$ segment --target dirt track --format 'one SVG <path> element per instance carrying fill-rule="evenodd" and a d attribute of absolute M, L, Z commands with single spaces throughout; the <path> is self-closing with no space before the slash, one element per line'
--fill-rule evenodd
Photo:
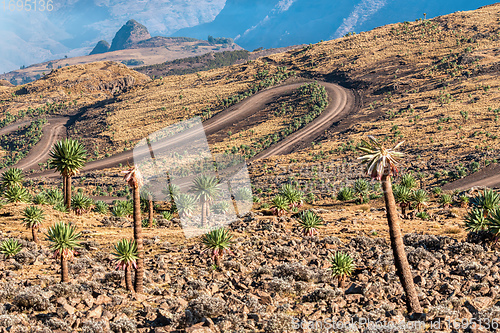
<path fill-rule="evenodd" d="M 27 155 L 19 162 L 14 166 L 21 169 L 25 172 L 32 169 L 39 169 L 38 163 L 44 163 L 48 160 L 51 147 L 53 146 L 55 142 L 65 136 L 65 126 L 71 117 L 55 117 L 51 118 L 47 118 L 47 122 L 43 128 L 43 134 L 40 140 Z M 16 130 L 21 126 L 25 126 L 30 124 L 32 120 L 27 120 L 12 124 L 0 130 L 0 135 L 4 135 Z M 5 170 L 3 168 L 0 173 Z"/>
<path fill-rule="evenodd" d="M 303 128 L 257 155 L 254 159 L 286 154 L 291 152 L 305 143 L 311 142 L 320 135 L 336 121 L 346 115 L 355 110 L 355 97 L 351 91 L 333 83 L 317 82 L 326 87 L 329 98 L 329 105 L 319 117 Z M 280 96 L 292 92 L 303 84 L 303 82 L 280 86 L 263 91 L 221 112 L 203 123 L 204 129 L 208 136 L 226 128 L 230 124 L 236 123 L 259 111 Z M 56 125 L 55 120 L 51 120 L 50 124 L 44 127 L 44 135 L 41 140 L 33 149 L 28 156 L 19 162 L 15 167 L 21 167 L 25 170 L 33 167 L 38 168 L 38 164 L 47 160 L 50 147 L 56 140 L 63 127 Z M 82 171 L 87 171 L 103 169 L 120 165 L 133 164 L 132 151 L 126 151 L 104 159 L 88 163 Z M 49 170 L 42 173 L 34 174 L 30 177 L 51 177 L 59 175 Z M 177 139 L 186 140 L 184 136 Z M 173 144 L 169 141 L 167 145 Z"/>
<path fill-rule="evenodd" d="M 500 164 L 492 164 L 477 172 L 464 178 L 458 180 L 444 185 L 442 190 L 468 189 L 472 187 L 479 187 L 500 188 Z"/>

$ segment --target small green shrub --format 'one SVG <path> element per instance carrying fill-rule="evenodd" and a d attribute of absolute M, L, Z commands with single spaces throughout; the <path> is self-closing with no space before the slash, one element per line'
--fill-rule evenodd
<path fill-rule="evenodd" d="M 92 208 L 93 204 L 93 200 L 82 193 L 79 192 L 71 198 L 71 206 L 74 211 L 77 215 L 81 215 L 87 212 Z"/>
<path fill-rule="evenodd" d="M 44 205 L 48 204 L 48 201 L 45 192 L 40 192 L 35 195 L 32 200 L 32 203 L 36 205 Z"/>
<path fill-rule="evenodd" d="M 465 218 L 465 229 L 470 232 L 479 232 L 485 230 L 486 230 L 487 226 L 487 219 L 486 219 L 484 210 L 480 208 L 472 208 L 468 213 Z"/>
<path fill-rule="evenodd" d="M 449 194 L 444 194 L 440 197 L 439 202 L 443 208 L 447 208 L 451 207 L 452 203 L 453 203 L 453 199 L 451 195 Z"/>

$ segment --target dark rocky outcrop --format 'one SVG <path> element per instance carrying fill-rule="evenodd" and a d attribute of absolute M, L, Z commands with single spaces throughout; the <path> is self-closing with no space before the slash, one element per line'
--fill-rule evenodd
<path fill-rule="evenodd" d="M 146 27 L 134 20 L 129 20 L 116 34 L 113 40 L 109 51 L 113 51 L 126 49 L 139 42 L 145 40 L 152 38 Z"/>
<path fill-rule="evenodd" d="M 109 52 L 110 48 L 110 44 L 106 41 L 104 40 L 100 40 L 102 41 L 99 41 L 92 51 L 91 51 L 89 55 L 100 54 L 104 53 Z"/>

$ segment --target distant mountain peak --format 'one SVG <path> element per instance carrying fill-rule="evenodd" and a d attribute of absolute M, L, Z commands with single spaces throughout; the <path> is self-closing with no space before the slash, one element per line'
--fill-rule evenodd
<path fill-rule="evenodd" d="M 89 55 L 100 54 L 104 53 L 109 52 L 110 48 L 110 44 L 106 41 L 104 40 L 100 40 L 94 48 Z"/>
<path fill-rule="evenodd" d="M 113 51 L 126 49 L 137 43 L 141 41 L 146 40 L 152 38 L 147 28 L 143 25 L 132 19 L 131 19 L 118 31 L 113 39 L 111 46 L 109 51 Z"/>

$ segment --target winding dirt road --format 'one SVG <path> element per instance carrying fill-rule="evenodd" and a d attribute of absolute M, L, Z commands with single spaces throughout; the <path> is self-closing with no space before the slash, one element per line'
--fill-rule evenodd
<path fill-rule="evenodd" d="M 43 133 L 41 139 L 25 157 L 14 166 L 25 171 L 39 168 L 39 163 L 44 163 L 48 160 L 51 147 L 53 146 L 55 142 L 65 136 L 66 129 L 65 127 L 70 118 L 61 116 L 59 117 L 55 117 L 47 118 L 47 122 L 42 129 Z M 27 120 L 12 124 L 0 130 L 0 135 L 4 135 L 12 132 L 18 129 L 19 127 L 29 125 L 32 120 Z M 0 173 L 4 171 L 6 169 L 1 169 Z"/>
<path fill-rule="evenodd" d="M 253 158 L 254 159 L 265 158 L 278 155 L 283 155 L 291 152 L 303 145 L 311 142 L 323 133 L 337 121 L 356 109 L 355 98 L 353 92 L 336 84 L 318 81 L 326 88 L 329 100 L 329 104 L 322 114 L 306 126 L 283 140 L 273 145 Z M 299 88 L 305 82 L 301 82 L 276 87 L 261 92 L 219 113 L 203 123 L 205 134 L 209 136 L 258 112 L 281 96 Z M 16 165 L 24 170 L 37 169 L 39 164 L 46 161 L 51 147 L 62 134 L 69 117 L 51 118 L 49 123 L 44 128 L 44 134 L 41 141 L 35 146 L 29 154 Z M 82 172 L 103 169 L 120 165 L 133 164 L 133 158 L 132 151 L 125 151 L 104 159 L 87 163 Z M 173 140 L 171 139 L 162 146 L 162 149 L 182 140 L 189 139 L 188 135 L 180 135 Z M 33 174 L 29 177 L 51 177 L 60 175 L 48 170 L 42 173 Z"/>
<path fill-rule="evenodd" d="M 468 189 L 474 187 L 479 187 L 500 188 L 500 164 L 491 164 L 486 167 L 475 173 L 463 178 L 447 184 L 443 186 L 443 190 L 461 190 Z"/>

